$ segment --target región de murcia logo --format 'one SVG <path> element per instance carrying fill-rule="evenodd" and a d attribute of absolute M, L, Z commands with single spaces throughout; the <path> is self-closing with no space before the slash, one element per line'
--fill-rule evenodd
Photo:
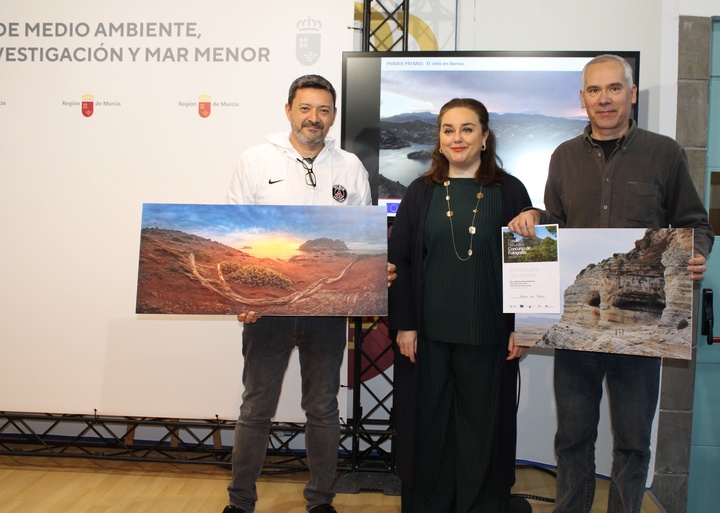
<path fill-rule="evenodd" d="M 94 97 L 91 93 L 82 95 L 81 110 L 83 116 L 88 118 L 92 116 L 94 112 Z"/>
<path fill-rule="evenodd" d="M 211 96 L 207 95 L 200 95 L 198 99 L 199 99 L 198 106 L 198 112 L 201 118 L 205 118 L 209 117 L 211 113 Z"/>

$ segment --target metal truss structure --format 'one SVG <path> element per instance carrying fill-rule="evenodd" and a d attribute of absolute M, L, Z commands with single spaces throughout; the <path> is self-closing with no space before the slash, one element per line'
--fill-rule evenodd
<path fill-rule="evenodd" d="M 220 419 L 194 420 L 67 414 L 0 412 L 0 454 L 135 461 L 210 464 L 230 467 L 232 444 L 235 422 Z M 393 351 L 389 339 L 386 347 L 369 354 L 363 347 L 363 338 L 381 324 L 386 325 L 385 318 L 361 319 L 353 320 L 354 336 L 351 342 L 353 361 L 353 399 L 350 417 L 342 422 L 339 450 L 339 470 L 353 474 L 346 484 L 338 483 L 339 491 L 360 486 L 365 489 L 376 489 L 365 477 L 362 485 L 357 484 L 358 474 L 385 474 L 378 486 L 389 494 L 395 494 L 394 482 L 388 476 L 394 473 L 394 431 L 392 427 L 392 380 L 377 363 Z M 304 424 L 274 423 L 269 438 L 265 473 L 306 470 L 307 464 L 304 449 Z M 390 391 L 380 395 L 362 381 L 369 371 L 386 382 Z"/>
<path fill-rule="evenodd" d="M 363 0 L 363 51 L 408 51 L 409 0 Z"/>
<path fill-rule="evenodd" d="M 229 464 L 231 447 L 224 447 L 221 440 L 222 430 L 233 430 L 234 423 L 220 420 L 210 421 L 186 421 L 174 419 L 65 414 L 0 412 L 0 454 L 10 454 L 20 456 L 41 456 L 159 462 L 164 461 L 196 463 Z"/>
<path fill-rule="evenodd" d="M 341 476 L 333 485 L 336 492 L 356 493 L 361 489 L 381 489 L 388 495 L 400 495 L 399 479 L 394 475 L 395 463 L 395 435 L 392 404 L 393 392 L 393 379 L 386 371 L 387 365 L 381 365 L 381 360 L 386 362 L 393 357 L 392 343 L 387 334 L 388 322 L 386 316 L 373 318 L 356 318 L 354 326 L 354 345 L 351 361 L 353 368 L 353 392 L 352 415 L 348 420 L 347 434 L 341 437 L 341 447 L 345 448 L 345 443 L 351 444 L 347 462 L 350 473 Z M 364 343 L 372 334 L 375 343 L 371 345 Z M 368 376 L 374 377 L 374 387 L 371 383 Z M 387 386 L 377 386 L 379 381 Z"/>

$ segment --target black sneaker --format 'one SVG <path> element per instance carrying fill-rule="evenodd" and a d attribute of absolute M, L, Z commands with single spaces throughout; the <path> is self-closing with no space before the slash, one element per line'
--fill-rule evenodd
<path fill-rule="evenodd" d="M 308 513 L 337 513 L 336 509 L 330 504 L 321 504 L 310 509 Z"/>
<path fill-rule="evenodd" d="M 245 513 L 245 510 L 244 510 L 232 505 L 227 505 L 229 506 L 226 506 L 222 513 Z"/>

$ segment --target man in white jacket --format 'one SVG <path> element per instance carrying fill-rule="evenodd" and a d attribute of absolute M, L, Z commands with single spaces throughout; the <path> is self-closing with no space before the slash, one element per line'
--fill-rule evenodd
<path fill-rule="evenodd" d="M 232 458 L 232 477 L 228 489 L 230 502 L 222 513 L 253 513 L 257 499 L 256 484 L 264 463 L 272 418 L 275 414 L 284 376 L 292 350 L 298 347 L 302 379 L 302 407 L 306 413 L 305 442 L 310 478 L 304 490 L 308 511 L 315 513 L 337 513 L 331 504 L 334 496 L 330 489 L 336 475 L 340 430 L 337 396 L 340 383 L 340 368 L 343 358 L 347 333 L 347 318 L 340 317 L 262 317 L 261 312 L 240 313 L 237 318 L 244 323 L 243 338 L 243 401 L 235 431 Z M 242 154 L 228 191 L 228 203 L 240 204 L 305 205 L 332 205 L 340 207 L 372 204 L 367 172 L 356 156 L 341 149 L 327 135 L 336 118 L 336 92 L 328 80 L 316 75 L 305 75 L 292 82 L 285 110 L 292 131 L 269 136 L 266 143 L 250 148 Z"/>

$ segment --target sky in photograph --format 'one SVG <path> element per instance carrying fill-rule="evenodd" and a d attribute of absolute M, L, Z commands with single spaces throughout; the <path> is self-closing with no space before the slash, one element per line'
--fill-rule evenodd
<path fill-rule="evenodd" d="M 421 112 L 438 113 L 441 106 L 451 99 L 457 97 L 470 97 L 481 101 L 490 112 L 534 114 L 567 118 L 586 117 L 580 103 L 580 71 L 449 71 L 445 70 L 405 71 L 385 70 L 382 75 L 381 96 L 381 119 L 404 113 Z"/>
<path fill-rule="evenodd" d="M 645 234 L 645 228 L 619 229 L 566 229 L 561 230 L 558 244 L 561 266 L 561 290 L 565 290 L 569 286 L 573 284 L 579 272 L 590 264 L 596 264 L 616 253 L 626 253 L 634 249 L 636 241 L 642 239 Z"/>
<path fill-rule="evenodd" d="M 144 204 L 141 228 L 156 228 L 176 230 L 213 240 L 237 249 L 252 248 L 252 255 L 284 258 L 290 256 L 306 241 L 324 237 L 343 240 L 351 250 L 362 251 L 385 252 L 388 232 L 385 207 L 281 206 L 241 205 Z"/>
<path fill-rule="evenodd" d="M 578 274 L 590 264 L 597 264 L 616 253 L 626 253 L 634 249 L 636 241 L 642 238 L 645 233 L 645 228 L 633 229 L 574 229 L 564 228 L 559 230 L 558 247 L 560 270 L 560 289 L 562 298 L 565 290 L 574 283 Z M 553 314 L 537 315 L 522 313 L 516 316 L 516 324 L 519 326 L 531 319 L 542 319 L 549 323 L 556 323 L 560 318 L 560 314 Z"/>
<path fill-rule="evenodd" d="M 557 229 L 558 229 L 557 225 L 536 225 L 535 230 L 536 236 L 541 239 L 549 237 L 552 239 L 557 240 Z M 549 231 L 548 227 L 553 227 L 555 231 L 551 232 Z"/>

